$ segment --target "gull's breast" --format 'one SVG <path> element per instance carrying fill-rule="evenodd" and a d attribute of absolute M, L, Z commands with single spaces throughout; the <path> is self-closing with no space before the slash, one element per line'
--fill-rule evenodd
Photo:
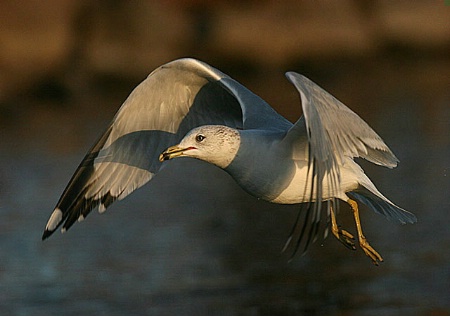
<path fill-rule="evenodd" d="M 280 192 L 278 196 L 272 199 L 271 202 L 282 204 L 292 204 L 308 202 L 313 202 L 317 200 L 317 178 L 312 183 L 312 167 L 308 168 L 308 165 L 306 161 L 296 161 L 296 167 L 295 172 L 288 185 Z M 331 183 L 329 175 L 326 174 L 321 184 L 322 186 L 322 194 L 321 201 L 328 200 L 334 197 L 344 200 L 349 199 L 345 193 L 353 190 L 358 187 L 357 175 L 348 163 L 345 165 L 340 167 L 340 181 L 337 187 Z"/>

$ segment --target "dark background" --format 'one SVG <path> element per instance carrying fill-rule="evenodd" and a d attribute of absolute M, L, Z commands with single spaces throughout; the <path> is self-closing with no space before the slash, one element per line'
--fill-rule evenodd
<path fill-rule="evenodd" d="M 1 1 L 0 8 L 0 314 L 112 314 L 375 314 L 450 314 L 450 175 L 450 7 L 443 1 L 180 1 Z M 386 260 L 376 268 L 360 249 L 351 253 L 332 237 L 314 245 L 306 255 L 288 263 L 286 255 L 280 253 L 299 206 L 281 206 L 259 201 L 243 192 L 225 172 L 204 163 L 187 159 L 174 160 L 156 179 L 101 215 L 95 213 L 63 235 L 58 233 L 42 243 L 41 233 L 59 197 L 82 157 L 105 128 L 130 91 L 157 66 L 184 56 L 197 57 L 232 76 L 269 102 L 278 111 L 293 122 L 302 114 L 296 90 L 284 79 L 284 71 L 292 70 L 308 76 L 359 114 L 379 133 L 402 162 L 394 171 L 361 162 L 367 173 L 384 195 L 418 216 L 418 224 L 399 226 L 363 207 L 362 212 L 363 228 L 370 242 Z M 355 232 L 350 210 L 343 207 L 339 216 L 347 231 Z"/>

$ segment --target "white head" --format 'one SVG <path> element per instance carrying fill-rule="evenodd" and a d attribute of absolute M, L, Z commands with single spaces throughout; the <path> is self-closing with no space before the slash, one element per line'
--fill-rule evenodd
<path fill-rule="evenodd" d="M 225 168 L 233 161 L 240 146 L 240 135 L 238 130 L 226 126 L 218 125 L 208 125 L 204 126 L 201 126 L 188 132 L 178 145 L 170 147 L 160 155 L 159 160 L 163 161 L 171 159 L 175 157 L 193 157 L 216 165 L 222 168 Z"/>

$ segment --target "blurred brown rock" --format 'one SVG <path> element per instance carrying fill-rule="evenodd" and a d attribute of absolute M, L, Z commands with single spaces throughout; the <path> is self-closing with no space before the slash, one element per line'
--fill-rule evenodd
<path fill-rule="evenodd" d="M 386 44 L 399 44 L 411 50 L 449 51 L 450 47 L 450 9 L 441 1 L 329 1 L 220 1 L 216 2 L 196 0 L 147 1 L 143 0 L 125 1 L 53 0 L 16 2 L 18 1 L 0 1 L 0 103 L 12 95 L 24 92 L 44 78 L 55 76 L 72 84 L 83 83 L 91 74 L 100 73 L 142 78 L 158 65 L 180 57 L 193 56 L 214 64 L 218 62 L 236 61 L 254 68 L 279 69 L 306 59 L 327 59 L 339 57 L 354 58 L 378 55 Z"/>
<path fill-rule="evenodd" d="M 74 17 L 81 2 L 68 0 L 24 1 L 5 0 L 0 2 L 0 102 L 11 94 L 15 94 L 27 89 L 47 75 L 57 73 L 65 64 L 73 46 L 72 39 L 72 33 Z"/>

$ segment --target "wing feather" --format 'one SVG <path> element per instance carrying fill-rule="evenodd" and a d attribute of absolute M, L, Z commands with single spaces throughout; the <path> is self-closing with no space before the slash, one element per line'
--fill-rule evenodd
<path fill-rule="evenodd" d="M 355 113 L 334 97 L 309 79 L 294 72 L 289 72 L 285 75 L 300 93 L 303 115 L 289 131 L 285 139 L 294 145 L 294 155 L 301 159 L 302 153 L 308 152 L 309 170 L 313 171 L 309 182 L 305 183 L 305 188 L 313 187 L 314 196 L 310 196 L 310 201 L 315 202 L 311 212 L 311 203 L 308 203 L 308 214 L 312 212 L 312 215 L 305 218 L 313 230 L 308 231 L 316 235 L 321 212 L 321 202 L 324 196 L 330 197 L 334 193 L 340 193 L 340 164 L 344 161 L 344 157 L 361 157 L 373 163 L 391 168 L 397 166 L 398 160 L 381 138 L 375 131 Z M 330 185 L 328 189 L 329 193 L 324 193 L 323 184 L 325 177 Z M 333 197 L 328 204 L 332 204 L 335 211 L 338 207 L 338 201 Z M 297 248 L 306 231 L 304 227 L 298 236 Z M 292 243 L 292 237 L 299 225 L 297 220 L 288 242 Z M 311 240 L 310 233 L 306 243 L 305 251 Z M 305 133 L 307 137 L 307 143 L 304 138 Z"/>
<path fill-rule="evenodd" d="M 355 113 L 334 97 L 306 77 L 294 72 L 287 72 L 287 77 L 295 86 L 300 94 L 302 102 L 303 112 L 306 119 L 306 124 L 311 133 L 311 142 L 313 146 L 314 156 L 320 160 L 325 161 L 331 157 L 336 155 L 341 160 L 343 155 L 351 157 L 361 157 L 373 163 L 391 168 L 397 166 L 398 160 L 381 138 L 370 126 Z M 331 147 L 323 147 L 324 143 L 329 143 Z"/>
<path fill-rule="evenodd" d="M 84 219 L 96 206 L 102 212 L 116 200 L 125 198 L 129 194 L 149 181 L 157 173 L 161 166 L 157 156 L 166 148 L 179 142 L 186 133 L 197 126 L 208 124 L 222 124 L 237 128 L 244 128 L 242 113 L 248 109 L 256 108 L 264 110 L 268 105 L 258 97 L 226 75 L 206 64 L 196 60 L 187 58 L 174 61 L 157 68 L 141 84 L 136 87 L 118 111 L 107 130 L 86 155 L 72 177 L 57 204 L 45 228 L 43 239 L 47 238 L 63 223 L 63 230 L 67 230 L 77 219 Z M 249 126 L 255 126 L 250 115 L 248 120 Z M 239 95 L 246 95 L 246 100 L 241 99 Z"/>

